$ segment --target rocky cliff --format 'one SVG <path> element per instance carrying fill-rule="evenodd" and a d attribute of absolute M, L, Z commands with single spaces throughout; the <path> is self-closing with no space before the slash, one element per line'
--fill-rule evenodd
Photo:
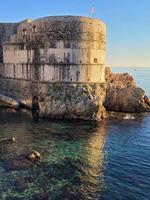
<path fill-rule="evenodd" d="M 106 111 L 103 105 L 103 104 L 105 97 L 105 92 L 106 90 L 104 85 L 100 84 L 61 84 L 57 83 L 59 84 L 51 84 L 49 85 L 41 84 L 39 88 L 39 99 L 40 115 L 41 117 L 56 118 L 82 119 L 87 120 L 99 120 L 105 117 L 106 115 Z"/>
<path fill-rule="evenodd" d="M 12 98 L 19 102 L 20 105 L 24 105 L 25 107 L 29 108 L 33 105 L 32 101 L 33 97 L 37 97 L 39 105 L 39 113 L 40 117 L 47 118 L 63 118 L 73 119 L 96 120 L 100 120 L 106 116 L 106 110 L 103 104 L 105 99 L 106 89 L 105 85 L 97 83 L 86 84 L 82 83 L 62 83 L 40 82 L 29 81 L 18 79 L 0 78 L 0 93 L 7 96 Z"/>
<path fill-rule="evenodd" d="M 32 101 L 35 96 L 38 104 L 39 112 L 40 117 L 45 118 L 59 118 L 76 119 L 91 120 L 95 121 L 100 120 L 106 117 L 106 110 L 110 111 L 135 113 L 136 112 L 145 112 L 150 111 L 150 102 L 144 91 L 140 88 L 136 87 L 133 77 L 126 73 L 124 74 L 113 74 L 108 67 L 106 70 L 106 84 L 94 83 L 56 83 L 26 80 L 18 79 L 0 78 L 0 93 L 7 96 L 11 97 L 17 101 L 22 105 L 31 108 L 33 104 Z"/>
<path fill-rule="evenodd" d="M 137 87 L 134 80 L 132 76 L 131 77 L 128 73 L 120 74 L 113 74 L 110 69 L 111 68 L 106 68 L 106 82 L 107 86 L 106 93 L 106 98 L 104 104 L 105 108 L 109 111 L 126 112 L 132 113 L 133 112 L 145 112 L 150 111 L 150 102 L 143 89 Z"/>

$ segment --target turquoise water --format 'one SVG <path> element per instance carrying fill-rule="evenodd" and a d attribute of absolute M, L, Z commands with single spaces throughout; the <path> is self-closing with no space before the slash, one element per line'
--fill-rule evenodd
<path fill-rule="evenodd" d="M 106 119 L 98 123 L 79 121 L 49 121 L 43 120 L 35 123 L 32 118 L 32 114 L 26 110 L 16 111 L 11 109 L 1 108 L 0 112 L 0 200 L 92 200 L 150 200 L 150 114 L 137 114 L 133 120 L 124 120 L 121 113 L 110 119 Z M 41 161 L 33 163 L 27 160 L 25 156 L 34 149 L 41 153 Z M 149 90 L 147 86 L 149 80 L 145 79 L 145 83 L 140 80 L 140 72 L 132 70 L 136 75 L 137 82 L 146 86 L 147 94 Z M 6 138 L 16 137 L 16 143 L 7 142 Z M 120 70 L 115 68 L 112 70 Z"/>

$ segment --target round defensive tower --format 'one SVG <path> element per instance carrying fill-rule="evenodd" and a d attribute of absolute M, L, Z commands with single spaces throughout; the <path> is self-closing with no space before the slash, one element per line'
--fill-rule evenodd
<path fill-rule="evenodd" d="M 13 68 L 16 67 L 15 72 L 19 67 L 19 66 L 23 68 L 24 73 L 23 77 L 27 79 L 30 78 L 35 79 L 56 82 L 54 81 L 67 82 L 104 82 L 105 53 L 106 39 L 106 27 L 104 23 L 96 19 L 84 17 L 72 16 L 58 16 L 56 17 L 47 17 L 38 19 L 33 21 L 31 20 L 27 20 L 21 23 L 18 28 L 16 36 L 15 34 L 8 43 L 4 44 L 4 62 L 7 66 L 8 69 L 12 63 L 13 64 Z M 12 56 L 10 51 L 10 49 L 14 51 Z"/>

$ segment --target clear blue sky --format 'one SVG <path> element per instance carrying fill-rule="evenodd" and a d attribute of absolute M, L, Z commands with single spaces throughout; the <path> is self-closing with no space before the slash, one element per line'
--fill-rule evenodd
<path fill-rule="evenodd" d="M 44 16 L 59 15 L 78 15 L 89 16 L 90 7 L 95 7 L 95 12 L 94 17 L 100 19 L 106 23 L 107 27 L 107 56 L 106 63 L 111 66 L 150 66 L 150 0 L 1 0 L 0 5 L 0 16 L 1 22 L 17 22 L 24 19 L 29 18 L 33 19 Z"/>

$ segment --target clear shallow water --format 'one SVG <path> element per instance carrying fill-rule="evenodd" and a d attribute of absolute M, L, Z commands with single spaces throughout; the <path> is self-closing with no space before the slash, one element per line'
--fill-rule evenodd
<path fill-rule="evenodd" d="M 139 115 L 133 120 L 123 120 L 121 115 L 118 119 L 108 119 L 98 123 L 70 121 L 61 122 L 51 121 L 52 122 L 45 121 L 37 123 L 32 122 L 31 114 L 26 112 L 16 112 L 10 109 L 0 110 L 0 139 L 1 143 L 0 148 L 0 199 L 4 200 L 33 199 L 33 200 L 54 199 L 59 200 L 63 199 L 103 200 L 149 200 L 150 194 L 150 127 L 150 115 Z M 25 160 L 26 154 L 34 149 L 38 150 L 42 156 L 41 161 L 33 164 Z M 16 137 L 16 144 L 4 143 L 4 138 Z"/>
<path fill-rule="evenodd" d="M 26 111 L 21 111 L 17 112 L 10 109 L 0 109 L 0 199 L 3 200 L 92 200 L 150 200 L 150 114 L 139 114 L 132 120 L 124 120 L 121 114 L 117 117 L 105 120 L 101 122 L 97 123 L 78 121 L 40 121 L 38 124 L 33 122 L 31 113 Z M 34 149 L 38 150 L 42 156 L 41 161 L 34 164 L 25 159 L 27 154 Z M 17 142 L 13 144 L 5 141 L 5 138 L 15 137 Z"/>

